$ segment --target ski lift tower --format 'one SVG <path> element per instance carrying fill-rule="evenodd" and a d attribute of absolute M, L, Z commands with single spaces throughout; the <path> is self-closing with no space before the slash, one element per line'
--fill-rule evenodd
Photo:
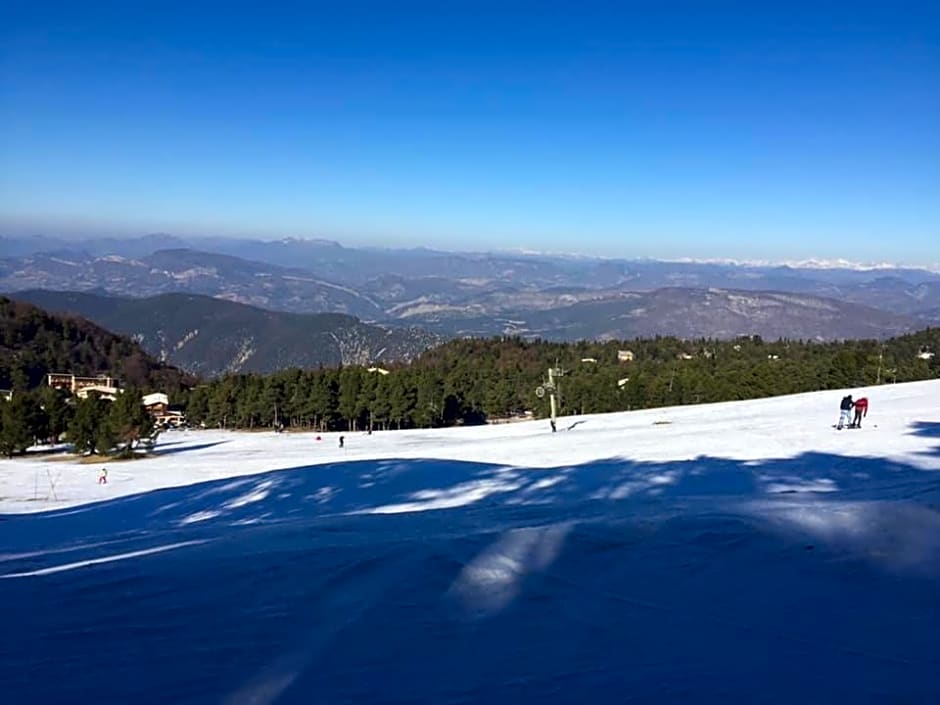
<path fill-rule="evenodd" d="M 550 406 L 550 416 L 553 429 L 555 426 L 557 412 L 556 395 L 560 396 L 560 385 L 555 379 L 564 376 L 565 371 L 559 367 L 556 362 L 556 367 L 550 367 L 547 373 L 548 379 L 546 383 L 537 387 L 535 391 L 538 398 L 543 398 L 547 392 L 549 396 Z"/>

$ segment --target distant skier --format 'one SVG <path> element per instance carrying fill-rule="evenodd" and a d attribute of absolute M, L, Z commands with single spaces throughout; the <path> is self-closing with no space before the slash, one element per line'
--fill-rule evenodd
<path fill-rule="evenodd" d="M 556 425 L 556 421 L 553 419 L 551 419 L 550 422 L 551 429 L 554 434 L 557 430 Z"/>
<path fill-rule="evenodd" d="M 344 436 L 340 436 L 339 439 L 339 447 L 340 449 L 344 448 Z"/>
<path fill-rule="evenodd" d="M 854 419 L 850 427 L 853 428 L 861 428 L 861 421 L 864 416 L 867 416 L 868 402 L 867 398 L 863 397 L 854 402 Z"/>
<path fill-rule="evenodd" d="M 851 411 L 854 405 L 851 394 L 842 398 L 840 406 L 840 417 L 837 426 L 837 430 L 841 430 L 844 426 L 849 425 L 851 418 Z"/>
<path fill-rule="evenodd" d="M 107 484 L 107 476 L 108 472 L 106 467 L 103 467 L 99 473 L 98 482 L 99 485 L 103 484 Z"/>

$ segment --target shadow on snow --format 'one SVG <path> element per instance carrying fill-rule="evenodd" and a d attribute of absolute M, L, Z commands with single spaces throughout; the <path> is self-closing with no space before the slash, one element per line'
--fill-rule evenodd
<path fill-rule="evenodd" d="M 0 527 L 0 675 L 12 702 L 110 701 L 147 703 L 464 702 L 508 703 L 619 702 L 769 702 L 861 700 L 933 701 L 940 697 L 937 584 L 940 573 L 940 474 L 885 459 L 809 453 L 797 457 L 747 462 L 707 457 L 660 463 L 609 460 L 540 470 L 437 460 L 380 460 L 304 467 L 175 488 L 47 514 L 3 517 Z M 911 432 L 935 438 L 940 424 L 920 422 Z"/>
<path fill-rule="evenodd" d="M 940 439 L 940 422 L 935 422 L 917 421 L 912 424 L 913 426 L 912 434 L 921 436 Z"/>
<path fill-rule="evenodd" d="M 160 443 L 153 452 L 153 455 L 160 456 L 205 449 L 228 443 L 230 441 L 224 440 L 192 445 L 186 445 L 181 441 L 174 441 L 166 443 Z M 178 447 L 168 447 L 166 446 L 180 446 Z"/>

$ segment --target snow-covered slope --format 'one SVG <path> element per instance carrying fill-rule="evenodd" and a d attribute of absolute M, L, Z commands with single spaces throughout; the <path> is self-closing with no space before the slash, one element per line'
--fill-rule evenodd
<path fill-rule="evenodd" d="M 252 703 L 365 702 L 503 703 L 636 702 L 937 702 L 940 622 L 940 381 L 855 390 L 872 401 L 863 430 L 834 431 L 841 392 L 561 420 L 556 435 L 542 422 L 447 430 L 346 435 L 346 449 L 339 449 L 336 434 L 167 433 L 155 459 L 109 466 L 109 485 L 98 486 L 96 466 L 34 460 L 0 462 L 0 636 L 0 679 L 8 702 Z"/>
<path fill-rule="evenodd" d="M 547 468 L 604 461 L 661 462 L 682 461 L 705 456 L 741 461 L 783 459 L 811 452 L 835 454 L 848 457 L 885 457 L 923 467 L 939 467 L 936 457 L 923 454 L 930 441 L 910 432 L 912 423 L 940 420 L 940 381 L 847 390 L 870 398 L 873 407 L 860 432 L 833 433 L 842 392 L 832 391 L 748 401 L 563 418 L 559 419 L 557 434 L 551 435 L 546 421 L 454 429 L 346 434 L 286 434 L 209 431 L 172 431 L 161 436 L 156 457 L 136 462 L 108 464 L 109 485 L 96 484 L 101 466 L 49 460 L 0 460 L 0 513 L 44 511 L 163 488 L 267 471 L 357 460 L 421 459 L 471 461 L 522 467 Z M 345 436 L 345 448 L 338 448 L 339 435 Z"/>

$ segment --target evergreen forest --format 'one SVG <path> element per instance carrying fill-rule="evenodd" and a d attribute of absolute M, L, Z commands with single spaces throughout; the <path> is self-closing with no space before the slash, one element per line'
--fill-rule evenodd
<path fill-rule="evenodd" d="M 629 341 L 555 343 L 508 338 L 454 340 L 428 351 L 414 362 L 382 370 L 359 367 L 327 368 L 310 371 L 288 369 L 269 375 L 225 375 L 180 394 L 176 401 L 185 406 L 189 422 L 216 428 L 256 429 L 282 426 L 291 429 L 340 430 L 392 429 L 486 423 L 531 412 L 536 418 L 549 416 L 548 394 L 538 397 L 537 388 L 546 384 L 549 367 L 564 372 L 557 380 L 559 414 L 584 414 L 747 399 L 811 391 L 940 378 L 940 358 L 928 353 L 940 349 L 940 330 L 936 328 L 882 342 L 868 340 L 830 343 L 784 340 L 769 343 L 755 336 L 731 341 L 700 340 L 688 341 L 668 337 Z M 618 351 L 631 351 L 633 361 L 619 361 Z"/>

